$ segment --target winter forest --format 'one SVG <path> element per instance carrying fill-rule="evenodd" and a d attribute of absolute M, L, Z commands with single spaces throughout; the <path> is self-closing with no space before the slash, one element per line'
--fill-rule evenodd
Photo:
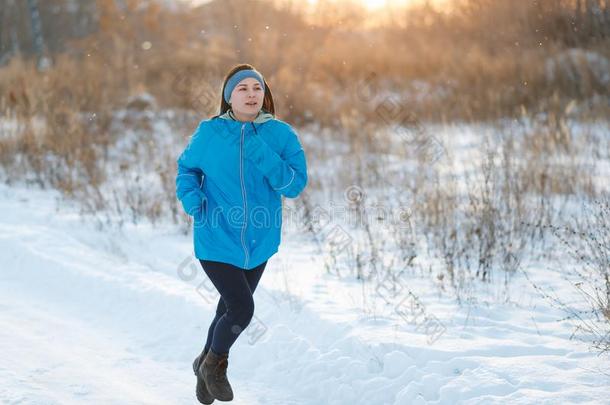
<path fill-rule="evenodd" d="M 231 349 L 226 373 L 234 391 L 233 403 L 252 405 L 567 404 L 610 404 L 610 0 L 0 0 L 0 403 L 9 404 L 197 404 L 201 380 L 193 361 L 203 348 L 221 296 L 193 251 L 196 223 L 177 197 L 177 162 L 201 122 L 220 114 L 226 73 L 236 64 L 252 64 L 264 77 L 273 98 L 276 118 L 295 128 L 307 162 L 308 182 L 298 197 L 281 196 L 281 245 L 269 260 L 254 294 L 254 314 Z M 219 161 L 239 171 L 242 163 L 217 155 Z M 220 184 L 220 196 L 228 198 L 232 185 Z"/>

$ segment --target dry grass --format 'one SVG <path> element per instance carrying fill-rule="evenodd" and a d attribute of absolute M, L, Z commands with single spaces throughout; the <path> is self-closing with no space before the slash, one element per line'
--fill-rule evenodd
<path fill-rule="evenodd" d="M 585 215 L 578 217 L 572 216 L 560 222 L 533 225 L 550 234 L 560 243 L 560 248 L 567 253 L 572 260 L 558 263 L 563 278 L 568 281 L 577 293 L 576 299 L 567 299 L 543 288 L 530 280 L 535 289 L 554 306 L 562 310 L 567 315 L 563 320 L 575 321 L 575 327 L 572 337 L 576 335 L 592 338 L 592 346 L 602 352 L 610 352 L 610 204 L 610 200 L 606 197 L 583 203 L 581 207 Z"/>
<path fill-rule="evenodd" d="M 464 1 L 453 13 L 445 14 L 426 7 L 393 14 L 402 17 L 383 26 L 367 30 L 360 28 L 367 15 L 335 11 L 341 24 L 320 12 L 305 18 L 296 7 L 275 7 L 260 1 L 243 8 L 242 0 L 227 0 L 225 6 L 214 3 L 196 10 L 185 10 L 172 14 L 155 7 L 144 8 L 126 0 L 127 12 L 121 12 L 112 1 L 99 1 L 100 23 L 97 32 L 66 45 L 69 52 L 54 55 L 54 68 L 47 72 L 39 72 L 17 59 L 0 70 L 0 103 L 6 106 L 15 92 L 25 92 L 33 108 L 48 101 L 72 99 L 78 111 L 96 111 L 122 103 L 132 94 L 145 91 L 153 95 L 163 108 L 188 108 L 202 115 L 213 114 L 218 107 L 222 75 L 232 64 L 245 60 L 260 67 L 274 91 L 280 116 L 298 124 L 314 120 L 327 127 L 340 125 L 339 115 L 344 111 L 353 109 L 370 121 L 383 121 L 375 109 L 378 103 L 363 102 L 353 91 L 375 73 L 375 79 L 368 83 L 383 100 L 393 94 L 396 101 L 422 119 L 491 119 L 507 116 L 519 116 L 522 107 L 532 111 L 546 110 L 548 99 L 554 95 L 562 100 L 588 101 L 597 96 L 608 97 L 608 86 L 592 74 L 591 61 L 583 59 L 574 68 L 580 79 L 578 83 L 563 71 L 550 78 L 545 70 L 546 62 L 574 45 L 598 55 L 599 60 L 610 59 L 607 33 L 599 27 L 595 36 L 581 37 L 580 33 L 588 27 L 586 19 L 579 20 L 578 35 L 566 39 L 562 24 L 574 11 L 567 2 L 538 1 L 540 8 L 527 2 L 476 0 Z M 607 104 L 600 99 L 592 113 L 607 114 Z M 252 13 L 265 13 L 265 25 L 252 22 Z M 241 21 L 237 27 L 229 21 Z"/>

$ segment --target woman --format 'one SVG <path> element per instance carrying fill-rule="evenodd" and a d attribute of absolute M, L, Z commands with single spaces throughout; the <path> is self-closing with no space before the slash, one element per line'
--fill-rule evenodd
<path fill-rule="evenodd" d="M 305 155 L 295 131 L 290 125 L 276 118 L 271 90 L 261 74 L 249 64 L 242 64 L 231 69 L 225 78 L 222 90 L 220 114 L 199 123 L 186 148 L 177 160 L 176 194 L 184 209 L 194 220 L 194 251 L 204 271 L 221 295 L 214 318 L 209 328 L 206 343 L 202 352 L 192 363 L 197 380 L 196 396 L 201 403 L 210 404 L 216 399 L 228 401 L 233 400 L 233 392 L 226 375 L 229 350 L 237 338 L 250 322 L 254 311 L 253 294 L 269 258 L 278 251 L 281 234 L 282 210 L 282 196 L 296 198 L 305 187 L 308 179 Z"/>

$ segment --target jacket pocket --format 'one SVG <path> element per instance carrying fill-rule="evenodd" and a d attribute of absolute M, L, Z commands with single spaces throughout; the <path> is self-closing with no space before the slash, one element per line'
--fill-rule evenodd
<path fill-rule="evenodd" d="M 195 226 L 198 227 L 203 225 L 206 223 L 207 219 L 208 204 L 207 197 L 204 193 L 203 190 L 199 189 L 200 195 L 200 207 L 199 211 L 195 216 L 194 218 L 195 222 Z"/>
<path fill-rule="evenodd" d="M 206 196 L 204 194 L 202 197 L 201 210 L 202 208 L 202 215 L 205 219 L 207 217 L 208 205 L 208 201 Z"/>

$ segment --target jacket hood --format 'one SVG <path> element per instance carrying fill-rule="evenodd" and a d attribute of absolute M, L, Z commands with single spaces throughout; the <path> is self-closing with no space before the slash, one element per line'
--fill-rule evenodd
<path fill-rule="evenodd" d="M 261 109 L 256 117 L 253 122 L 256 123 L 262 123 L 270 120 L 275 118 L 273 114 L 266 112 Z M 223 114 L 219 116 L 219 118 L 236 121 L 238 121 L 234 115 L 232 109 L 227 110 L 224 114 Z"/>

